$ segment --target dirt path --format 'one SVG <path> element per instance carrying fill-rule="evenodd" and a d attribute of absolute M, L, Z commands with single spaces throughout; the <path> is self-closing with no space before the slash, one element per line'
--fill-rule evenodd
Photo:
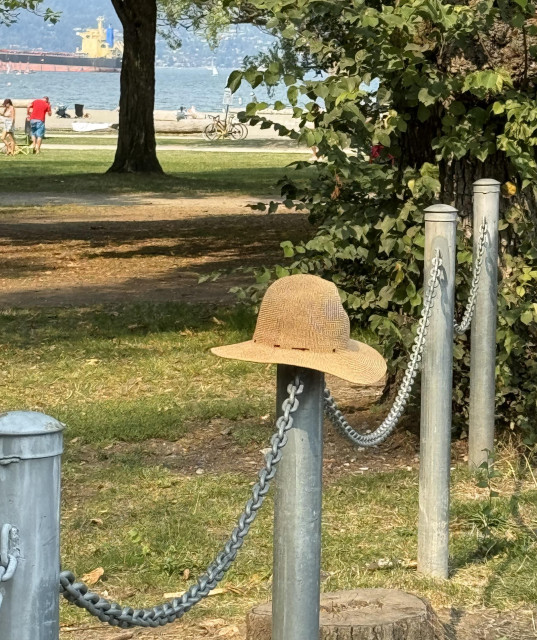
<path fill-rule="evenodd" d="M 115 220 L 124 218 L 126 214 L 113 210 L 109 212 L 109 207 L 173 207 L 177 210 L 174 216 L 182 218 L 190 218 L 205 214 L 229 215 L 243 213 L 251 213 L 247 206 L 264 199 L 258 198 L 215 196 L 203 196 L 189 197 L 156 193 L 82 193 L 61 193 L 32 191 L 27 193 L 19 192 L 2 192 L 0 210 L 2 220 L 16 219 L 22 222 L 30 220 L 54 220 L 58 223 L 75 219 L 86 220 L 92 216 L 92 212 L 75 211 L 67 216 L 58 214 L 49 210 L 24 212 L 11 210 L 11 207 L 41 207 L 54 206 L 85 207 L 108 207 L 98 212 L 99 219 Z M 153 219 L 160 214 L 153 210 L 136 209 L 131 215 L 138 220 Z"/>
<path fill-rule="evenodd" d="M 250 199 L 217 197 L 199 198 L 163 198 L 154 194 L 128 195 L 85 194 L 78 196 L 38 193 L 34 194 L 7 194 L 0 208 L 0 304 L 8 307 L 82 305 L 139 301 L 230 302 L 235 299 L 228 293 L 231 286 L 249 284 L 253 277 L 235 269 L 273 263 L 282 259 L 280 244 L 285 239 L 298 239 L 309 232 L 305 215 L 293 213 L 270 215 L 254 213 L 247 206 Z M 227 272 L 219 279 L 198 284 L 199 278 L 221 270 Z"/>

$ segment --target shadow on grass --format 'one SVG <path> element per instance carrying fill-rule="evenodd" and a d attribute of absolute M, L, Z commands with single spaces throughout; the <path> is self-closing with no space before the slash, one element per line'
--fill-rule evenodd
<path fill-rule="evenodd" d="M 525 521 L 520 508 L 521 501 L 537 505 L 537 491 L 523 491 L 522 481 L 517 479 L 513 493 L 507 501 L 495 505 L 500 522 L 504 516 L 510 517 L 514 526 L 505 519 L 505 525 L 491 531 L 489 535 L 476 541 L 476 545 L 454 559 L 454 574 L 471 564 L 492 566 L 493 570 L 484 587 L 482 600 L 485 607 L 495 609 L 501 608 L 501 600 L 509 596 L 510 591 L 520 602 L 534 602 L 537 595 L 534 566 L 530 560 L 535 554 L 537 539 L 537 531 Z M 465 612 L 458 609 L 452 608 L 449 621 L 445 625 L 447 640 L 467 639 L 467 631 L 458 631 Z M 521 638 L 515 630 L 513 636 L 505 636 L 506 622 L 497 633 L 478 637 L 494 639 Z"/>
<path fill-rule="evenodd" d="M 228 292 L 231 286 L 247 284 L 253 277 L 244 273 L 245 268 L 274 264 L 283 260 L 280 244 L 283 239 L 298 241 L 312 233 L 304 215 L 282 214 L 271 216 L 261 214 L 241 213 L 237 215 L 202 215 L 186 219 L 62 222 L 8 222 L 0 223 L 0 236 L 9 244 L 0 263 L 0 277 L 12 280 L 37 276 L 42 272 L 53 273 L 44 283 L 36 279 L 36 285 L 4 290 L 0 295 L 2 305 L 22 307 L 45 304 L 49 306 L 74 305 L 137 300 L 231 301 Z M 227 273 L 225 281 L 209 282 L 198 285 L 198 276 L 215 272 Z M 72 270 L 73 266 L 82 268 L 80 274 Z M 127 266 L 125 261 L 135 261 Z"/>
<path fill-rule="evenodd" d="M 218 332 L 218 327 L 225 327 L 225 330 L 247 335 L 252 333 L 255 325 L 255 314 L 252 309 L 243 305 L 238 305 L 231 309 L 218 308 L 213 305 L 188 305 L 170 302 L 161 304 L 145 303 L 88 308 L 54 308 L 14 309 L 0 311 L 0 339 L 3 345 L 20 349 L 31 349 L 68 344 L 75 350 L 81 342 L 105 341 L 169 333 L 175 334 L 188 333 Z M 116 348 L 114 344 L 110 344 L 112 350 Z"/>
<path fill-rule="evenodd" d="M 134 241 L 148 241 L 152 239 L 172 239 L 183 240 L 189 244 L 181 249 L 188 256 L 188 246 L 198 238 L 210 252 L 211 245 L 224 243 L 236 246 L 259 245 L 272 236 L 281 236 L 282 229 L 295 235 L 302 234 L 306 228 L 310 228 L 303 214 L 285 213 L 271 216 L 252 212 L 244 207 L 244 212 L 233 215 L 199 215 L 177 219 L 137 220 L 123 219 L 119 221 L 100 220 L 98 215 L 87 221 L 62 221 L 59 216 L 56 221 L 48 219 L 44 222 L 19 222 L 15 220 L 0 222 L 0 236 L 15 246 L 28 246 L 75 241 L 87 241 L 91 246 L 122 245 Z M 95 255 L 87 254 L 86 257 L 104 256 L 103 252 Z M 128 256 L 122 252 L 121 257 Z M 105 257 L 116 257 L 111 254 Z"/>

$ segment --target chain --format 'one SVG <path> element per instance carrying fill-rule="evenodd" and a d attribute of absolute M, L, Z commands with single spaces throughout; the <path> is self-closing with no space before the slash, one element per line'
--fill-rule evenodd
<path fill-rule="evenodd" d="M 480 227 L 480 234 L 478 242 L 477 253 L 473 269 L 472 282 L 468 302 L 460 325 L 454 320 L 454 330 L 457 335 L 463 335 L 470 327 L 476 304 L 478 289 L 485 250 L 487 231 L 487 223 L 485 217 Z"/>
<path fill-rule="evenodd" d="M 205 573 L 181 597 L 154 607 L 136 610 L 130 607 L 123 607 L 116 603 L 110 602 L 89 590 L 86 584 L 76 582 L 75 576 L 70 572 L 62 572 L 60 576 L 60 591 L 67 600 L 77 606 L 85 609 L 104 623 L 123 628 L 138 626 L 145 627 L 158 627 L 173 622 L 181 617 L 210 593 L 222 579 L 236 557 L 253 522 L 269 490 L 270 485 L 282 456 L 282 450 L 287 441 L 287 432 L 293 427 L 293 418 L 291 414 L 297 410 L 299 403 L 297 398 L 303 391 L 303 385 L 298 376 L 287 388 L 288 396 L 282 405 L 283 414 L 276 422 L 277 430 L 272 437 L 270 450 L 265 457 L 265 465 L 258 475 L 258 481 L 252 489 L 252 494 L 230 537 L 214 561 L 210 564 Z"/>
<path fill-rule="evenodd" d="M 376 430 L 369 434 L 361 434 L 354 430 L 338 408 L 329 390 L 325 387 L 324 396 L 324 404 L 325 412 L 335 426 L 339 429 L 355 444 L 362 447 L 371 447 L 380 444 L 393 432 L 405 410 L 420 364 L 437 288 L 439 283 L 440 268 L 442 263 L 439 249 L 436 249 L 431 271 L 427 285 L 425 298 L 416 336 L 412 348 L 410 359 L 394 402 L 386 418 Z"/>
<path fill-rule="evenodd" d="M 10 524 L 4 524 L 0 532 L 0 583 L 10 581 L 13 577 L 18 565 L 18 560 L 19 554 L 16 547 L 18 542 L 18 530 Z M 3 601 L 3 596 L 0 592 L 0 609 Z"/>

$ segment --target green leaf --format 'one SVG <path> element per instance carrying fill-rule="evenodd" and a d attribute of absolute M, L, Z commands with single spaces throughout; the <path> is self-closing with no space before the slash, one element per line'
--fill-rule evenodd
<path fill-rule="evenodd" d="M 231 93 L 235 93 L 240 86 L 242 82 L 243 77 L 243 73 L 238 70 L 234 70 L 228 78 L 227 87 L 233 92 Z"/>
<path fill-rule="evenodd" d="M 299 92 L 298 88 L 295 86 L 290 86 L 288 89 L 287 94 L 289 101 L 292 105 L 296 105 L 297 103 Z"/>
<path fill-rule="evenodd" d="M 423 105 L 428 106 L 434 104 L 436 100 L 436 98 L 430 94 L 427 88 L 421 88 L 418 94 L 418 99 Z"/>
<path fill-rule="evenodd" d="M 283 250 L 285 258 L 290 258 L 294 256 L 295 254 L 293 243 L 289 241 L 285 241 L 280 244 L 280 246 Z"/>

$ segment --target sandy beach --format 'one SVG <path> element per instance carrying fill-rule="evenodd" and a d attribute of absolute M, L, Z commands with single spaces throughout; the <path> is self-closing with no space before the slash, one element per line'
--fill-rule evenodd
<path fill-rule="evenodd" d="M 189 117 L 177 121 L 176 111 L 156 110 L 154 114 L 156 133 L 184 134 L 201 133 L 211 121 L 211 116 L 218 115 L 218 112 L 204 113 L 200 112 L 194 117 Z M 72 118 L 62 118 L 55 115 L 56 105 L 52 105 L 53 115 L 47 118 L 46 125 L 48 131 L 58 131 L 73 132 L 73 123 L 86 123 L 90 125 L 107 124 L 112 129 L 117 128 L 119 121 L 119 110 L 111 110 L 85 109 L 84 113 L 88 117 L 80 118 L 75 118 L 74 109 L 68 109 L 67 112 Z M 259 113 L 264 116 L 291 129 L 297 126 L 297 121 L 293 118 L 291 108 L 281 111 L 267 110 Z M 12 99 L 16 109 L 16 127 L 20 130 L 26 118 L 26 110 L 31 101 Z M 278 137 L 277 133 L 270 129 L 261 130 L 258 126 L 249 128 L 249 137 L 262 139 Z M 238 113 L 240 109 L 232 109 L 231 113 Z M 103 131 L 107 131 L 106 127 Z"/>

